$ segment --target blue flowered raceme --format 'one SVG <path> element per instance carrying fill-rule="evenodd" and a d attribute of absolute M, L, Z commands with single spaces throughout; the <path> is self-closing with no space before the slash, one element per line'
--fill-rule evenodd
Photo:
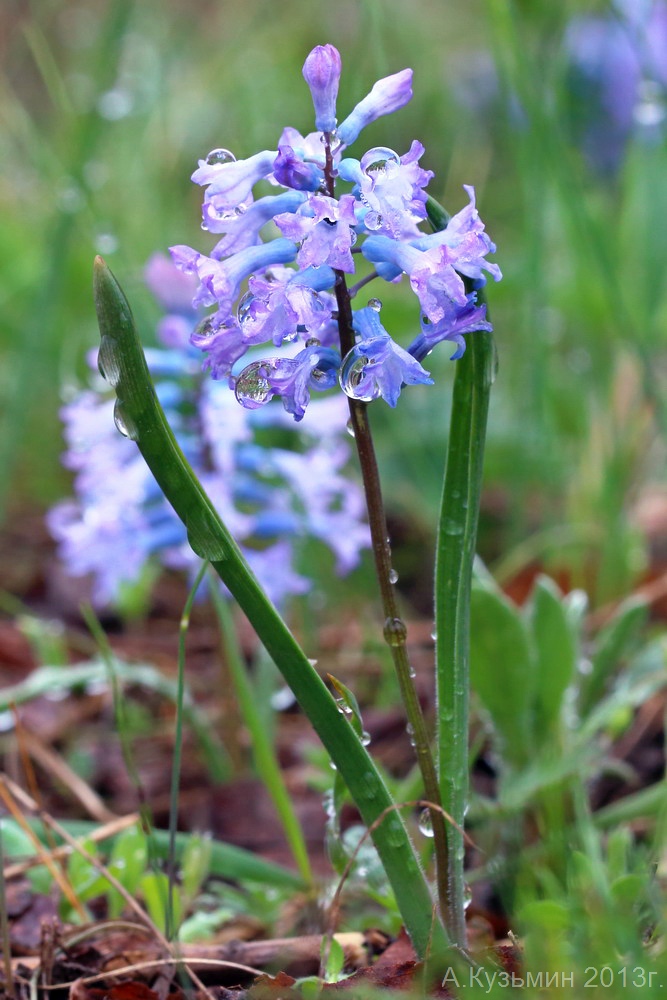
<path fill-rule="evenodd" d="M 314 393 L 340 385 L 349 398 L 368 401 L 380 396 L 394 407 L 404 385 L 433 382 L 421 363 L 437 343 L 448 340 L 455 344 L 453 359 L 463 355 L 467 333 L 492 329 L 471 287 L 481 289 L 488 273 L 498 282 L 501 270 L 486 257 L 495 250 L 476 209 L 474 188 L 465 186 L 469 201 L 440 233 L 429 233 L 422 228 L 427 217 L 425 189 L 433 174 L 419 165 L 425 149 L 416 139 L 402 156 L 387 147 L 374 147 L 355 159 L 346 153 L 368 124 L 407 105 L 412 96 L 412 71 L 407 69 L 380 80 L 338 126 L 336 105 L 341 68 L 340 53 L 330 44 L 316 47 L 307 57 L 302 71 L 313 98 L 316 131 L 304 136 L 291 126 L 284 129 L 275 148 L 238 160 L 226 149 L 216 148 L 203 159 L 191 179 L 204 188 L 203 228 L 220 237 L 208 256 L 183 245 L 170 248 L 176 267 L 197 280 L 195 307 L 215 307 L 193 334 L 190 342 L 208 354 L 205 364 L 215 380 L 225 380 L 243 406 L 255 410 L 277 396 L 297 422 L 302 419 Z M 419 303 L 421 333 L 403 349 L 380 321 L 378 299 L 357 303 L 358 292 L 374 280 L 397 282 L 406 275 Z M 337 290 L 354 275 L 349 291 L 353 304 L 351 327 L 356 339 L 340 358 Z M 248 351 L 264 343 L 283 351 L 242 363 Z"/>
<path fill-rule="evenodd" d="M 281 407 L 251 412 L 240 408 L 225 383 L 202 377 L 199 352 L 188 342 L 201 316 L 192 307 L 193 295 L 201 281 L 196 264 L 179 272 L 168 258 L 155 255 L 146 268 L 146 283 L 167 312 L 157 330 L 161 346 L 144 352 L 160 399 L 183 451 L 271 599 L 277 604 L 310 588 L 310 582 L 296 569 L 299 544 L 307 537 L 321 539 L 333 552 L 337 572 L 344 575 L 356 566 L 370 540 L 361 489 L 344 473 L 351 447 L 346 431 L 347 407 L 341 395 L 317 399 L 303 424 L 297 426 Z M 187 542 L 185 528 L 164 498 L 136 447 L 115 431 L 113 398 L 91 387 L 74 398 L 61 410 L 68 448 L 63 462 L 74 472 L 75 496 L 58 504 L 48 515 L 48 525 L 58 544 L 60 556 L 70 575 L 92 575 L 94 599 L 99 606 L 116 603 L 123 585 L 135 581 L 148 561 L 176 569 L 193 570 L 198 562 Z M 312 345 L 288 356 L 290 343 L 272 360 L 271 377 L 291 412 L 303 417 L 313 370 L 318 365 L 326 382 L 336 382 L 338 360 L 328 373 L 325 348 L 314 362 Z M 231 324 L 227 341 L 201 324 L 193 342 L 206 348 L 211 337 L 210 364 L 227 370 L 235 356 L 249 348 L 235 339 L 239 327 Z M 241 249 L 225 272 L 233 280 L 245 269 L 248 249 L 257 257 L 263 253 L 294 258 L 295 246 L 285 240 Z M 294 329 L 309 316 L 311 288 L 294 283 Z M 317 329 L 331 319 L 326 309 L 324 318 L 312 322 Z M 278 428 L 282 446 L 269 443 Z M 278 196 L 282 208 L 289 202 Z"/>

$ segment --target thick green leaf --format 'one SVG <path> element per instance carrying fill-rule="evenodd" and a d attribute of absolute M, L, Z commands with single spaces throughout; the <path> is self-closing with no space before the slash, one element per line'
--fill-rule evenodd
<path fill-rule="evenodd" d="M 560 715 L 564 692 L 575 676 L 577 650 L 567 612 L 559 589 L 551 579 L 541 575 L 535 582 L 528 611 L 528 620 L 532 629 L 536 661 L 534 716 L 534 733 L 536 744 L 540 745 L 554 737 Z"/>
<path fill-rule="evenodd" d="M 490 715 L 500 742 L 502 755 L 507 763 L 517 766 L 525 765 L 532 751 L 532 709 L 534 690 L 535 667 L 528 629 L 517 608 L 500 593 L 488 588 L 473 585 L 471 596 L 471 636 L 470 661 L 471 683 Z"/>

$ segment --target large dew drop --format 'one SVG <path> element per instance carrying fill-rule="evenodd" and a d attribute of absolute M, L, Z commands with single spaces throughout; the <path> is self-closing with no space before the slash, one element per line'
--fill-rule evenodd
<path fill-rule="evenodd" d="M 378 397 L 380 393 L 380 389 L 376 381 L 365 378 L 365 370 L 371 359 L 367 356 L 357 354 L 353 348 L 346 356 L 341 365 L 339 379 L 341 387 L 347 396 L 358 401 L 369 402 Z"/>
<path fill-rule="evenodd" d="M 117 429 L 123 436 L 132 440 L 138 440 L 138 430 L 134 422 L 125 411 L 124 405 L 120 399 L 117 399 L 114 406 L 114 412 L 113 416 L 115 425 Z"/>
<path fill-rule="evenodd" d="M 368 176 L 373 178 L 394 173 L 400 165 L 400 157 L 395 151 L 387 147 L 375 147 L 365 153 L 360 162 L 361 170 Z"/>
<path fill-rule="evenodd" d="M 388 645 L 397 647 L 405 643 L 407 635 L 407 629 L 405 623 L 399 618 L 394 618 L 388 617 L 385 621 L 383 632 L 385 640 Z"/>
<path fill-rule="evenodd" d="M 115 341 L 110 335 L 104 335 L 101 340 L 97 362 L 99 371 L 101 375 L 112 387 L 116 387 L 119 383 L 120 379 L 120 368 L 117 353 L 117 346 Z"/>
<path fill-rule="evenodd" d="M 247 333 L 250 326 L 254 319 L 252 308 L 255 298 L 252 292 L 248 291 L 240 298 L 237 308 L 237 319 L 242 331 Z"/>
<path fill-rule="evenodd" d="M 418 822 L 418 827 L 421 834 L 428 838 L 432 838 L 434 835 L 432 818 L 430 808 L 425 808 L 420 814 Z"/>
<path fill-rule="evenodd" d="M 236 399 L 244 407 L 250 409 L 256 409 L 262 406 L 270 399 L 274 392 L 268 379 L 271 366 L 271 361 L 258 361 L 252 363 L 245 368 L 238 377 L 235 388 Z"/>
<path fill-rule="evenodd" d="M 205 161 L 207 165 L 218 165 L 231 162 L 235 162 L 236 158 L 232 152 L 224 148 L 215 148 L 208 153 Z"/>

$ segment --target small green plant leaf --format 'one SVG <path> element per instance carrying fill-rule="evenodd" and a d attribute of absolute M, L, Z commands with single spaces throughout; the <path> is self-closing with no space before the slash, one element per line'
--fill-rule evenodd
<path fill-rule="evenodd" d="M 534 689 L 535 667 L 528 629 L 517 608 L 500 593 L 489 588 L 473 585 L 471 596 L 471 630 L 470 669 L 472 686 L 490 715 L 500 743 L 502 756 L 507 763 L 519 767 L 526 763 L 532 751 L 532 708 Z"/>
<path fill-rule="evenodd" d="M 146 909 L 153 922 L 163 934 L 167 930 L 167 913 L 170 908 L 173 918 L 173 926 L 178 929 L 182 920 L 182 912 L 181 899 L 177 892 L 173 892 L 167 874 L 162 872 L 146 872 L 141 879 L 138 888 L 143 898 Z M 168 903 L 170 891 L 172 893 L 171 908 Z"/>
<path fill-rule="evenodd" d="M 644 601 L 633 598 L 625 602 L 619 609 L 614 617 L 600 632 L 597 637 L 595 653 L 592 658 L 590 673 L 582 680 L 580 688 L 580 713 L 585 717 L 591 712 L 604 693 L 609 678 L 613 671 L 618 668 L 623 658 L 631 652 L 647 619 L 648 609 Z"/>
<path fill-rule="evenodd" d="M 334 937 L 329 938 L 325 937 L 322 944 L 322 958 L 326 959 L 324 974 L 326 983 L 334 983 L 339 981 L 342 977 L 343 970 L 345 963 L 345 956 L 343 948 L 339 941 Z"/>
<path fill-rule="evenodd" d="M 130 894 L 135 894 L 147 866 L 147 843 L 145 833 L 137 826 L 133 826 L 121 833 L 113 843 L 108 867 L 110 871 Z M 108 903 L 109 915 L 112 919 L 120 916 L 127 904 L 125 900 L 115 888 L 108 886 Z"/>
<path fill-rule="evenodd" d="M 539 746 L 554 737 L 559 719 L 565 691 L 575 675 L 577 652 L 572 630 L 560 591 L 553 581 L 544 575 L 536 579 L 528 610 L 528 621 L 532 629 L 536 659 L 534 733 L 536 742 Z"/>
<path fill-rule="evenodd" d="M 181 862 L 181 886 L 183 898 L 189 902 L 195 899 L 211 869 L 212 843 L 210 836 L 193 835 L 185 846 Z"/>

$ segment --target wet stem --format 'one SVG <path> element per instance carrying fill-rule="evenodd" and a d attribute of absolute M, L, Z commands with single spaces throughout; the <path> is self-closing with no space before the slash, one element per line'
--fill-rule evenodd
<path fill-rule="evenodd" d="M 440 789 L 426 724 L 413 681 L 414 674 L 407 653 L 407 630 L 400 617 L 392 578 L 391 553 L 378 469 L 366 403 L 350 398 L 348 402 L 352 429 L 361 470 L 370 529 L 373 555 L 385 620 L 384 637 L 390 649 L 408 722 L 408 730 L 414 746 L 427 800 L 440 808 L 430 810 L 432 824 L 436 865 L 436 879 L 441 916 L 448 930 L 452 922 L 448 883 L 448 848 L 444 816 L 441 808 Z M 338 309 L 338 323 L 342 358 L 355 346 L 350 294 L 343 271 L 335 270 L 335 292 Z M 331 135 L 325 132 L 325 179 L 328 197 L 335 197 L 335 173 L 331 148 Z"/>

